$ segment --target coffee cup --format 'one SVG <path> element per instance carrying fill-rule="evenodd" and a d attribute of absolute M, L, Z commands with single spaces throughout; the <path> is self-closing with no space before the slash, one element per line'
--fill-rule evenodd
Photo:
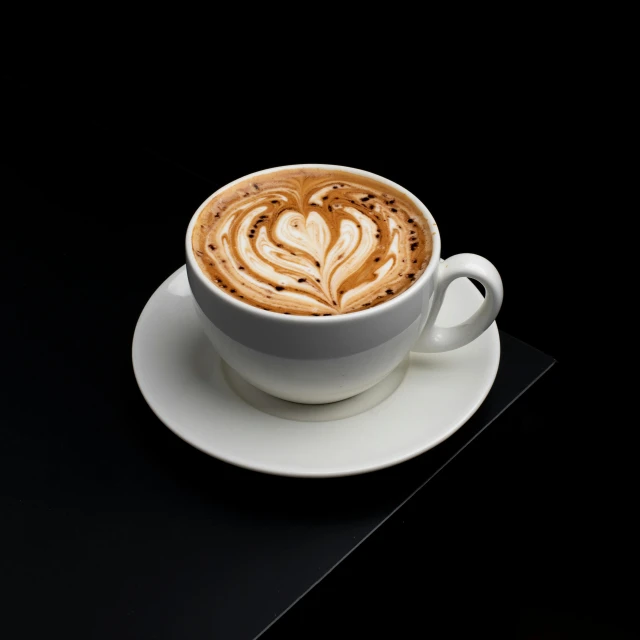
<path fill-rule="evenodd" d="M 307 404 L 321 404 L 339 401 L 361 393 L 381 381 L 399 365 L 409 352 L 436 353 L 460 348 L 480 336 L 494 321 L 500 309 L 503 297 L 502 281 L 496 268 L 485 258 L 468 252 L 440 261 L 441 239 L 437 224 L 425 205 L 405 188 L 385 178 L 366 171 L 336 165 L 306 164 L 272 168 L 247 175 L 222 187 L 203 202 L 191 218 L 186 237 L 186 269 L 198 317 L 207 336 L 222 359 L 248 382 L 264 392 L 288 401 Z M 219 287 L 203 272 L 194 253 L 192 237 L 202 211 L 221 194 L 248 180 L 260 180 L 286 170 L 338 171 L 355 179 L 371 180 L 404 196 L 425 219 L 432 234 L 431 256 L 426 267 L 409 287 L 401 293 L 372 307 L 328 317 L 279 313 L 259 308 L 230 295 Z M 485 290 L 485 297 L 478 310 L 466 321 L 454 327 L 439 327 L 436 320 L 447 289 L 453 280 L 462 277 L 471 278 L 481 283 Z"/>

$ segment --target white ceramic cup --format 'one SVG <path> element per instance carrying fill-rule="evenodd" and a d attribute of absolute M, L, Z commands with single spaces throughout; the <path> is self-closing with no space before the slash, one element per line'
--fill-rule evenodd
<path fill-rule="evenodd" d="M 440 262 L 441 240 L 435 220 L 422 202 L 398 184 L 372 173 L 342 166 L 318 164 L 301 164 L 264 170 L 239 178 L 215 192 L 194 213 L 186 233 L 186 265 L 189 282 L 196 304 L 196 310 L 205 331 L 219 355 L 235 370 L 252 385 L 278 398 L 305 404 L 320 404 L 343 400 L 366 390 L 385 378 L 410 352 L 442 352 L 462 347 L 482 334 L 496 318 L 502 303 L 503 289 L 501 278 L 494 266 L 483 257 L 464 253 Z M 427 219 L 433 234 L 433 252 L 427 268 L 407 290 L 373 308 L 346 314 L 324 317 L 286 315 L 263 310 L 245 303 L 223 292 L 210 281 L 200 269 L 194 257 L 192 246 L 192 232 L 202 209 L 221 192 L 239 182 L 285 169 L 315 168 L 341 171 L 373 179 L 406 195 Z M 485 299 L 475 314 L 464 323 L 450 328 L 437 327 L 436 321 L 447 287 L 458 277 L 468 277 L 479 281 L 485 288 Z"/>

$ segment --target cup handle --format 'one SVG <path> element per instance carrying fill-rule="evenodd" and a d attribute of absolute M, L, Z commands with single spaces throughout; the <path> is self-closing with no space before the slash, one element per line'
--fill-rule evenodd
<path fill-rule="evenodd" d="M 456 255 L 439 264 L 437 272 L 434 298 L 426 325 L 412 351 L 427 353 L 443 352 L 462 347 L 478 337 L 492 324 L 500 309 L 503 298 L 503 287 L 501 278 L 495 267 L 488 260 L 478 255 L 466 253 Z M 452 281 L 461 277 L 468 277 L 480 282 L 485 287 L 485 298 L 479 309 L 466 321 L 456 326 L 448 328 L 435 326 L 435 322 L 443 302 L 446 291 Z"/>

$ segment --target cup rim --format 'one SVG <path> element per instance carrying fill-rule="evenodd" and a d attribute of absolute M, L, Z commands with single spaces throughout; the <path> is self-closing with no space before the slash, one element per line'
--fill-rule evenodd
<path fill-rule="evenodd" d="M 202 202 L 193 215 L 188 226 L 186 236 L 186 259 L 191 271 L 208 290 L 225 302 L 258 318 L 272 319 L 276 317 L 283 322 L 294 323 L 331 323 L 351 322 L 364 317 L 372 318 L 388 311 L 420 293 L 421 289 L 432 277 L 440 261 L 441 242 L 437 223 L 428 209 L 417 197 L 408 190 L 395 182 L 369 171 L 341 165 L 310 163 L 303 163 L 268 168 L 247 174 L 228 183 L 219 188 Z M 248 179 L 284 170 L 292 169 L 320 169 L 340 171 L 369 178 L 390 186 L 408 197 L 426 218 L 432 233 L 433 249 L 429 264 L 421 276 L 408 288 L 400 294 L 369 309 L 364 309 L 349 313 L 326 316 L 309 316 L 279 313 L 262 309 L 241 301 L 223 292 L 211 282 L 201 270 L 194 256 L 191 239 L 194 227 L 200 214 L 210 201 L 222 192 L 235 185 Z"/>

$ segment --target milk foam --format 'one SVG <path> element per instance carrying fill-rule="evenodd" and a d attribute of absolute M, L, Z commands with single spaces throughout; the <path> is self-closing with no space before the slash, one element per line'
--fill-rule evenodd
<path fill-rule="evenodd" d="M 370 179 L 343 172 L 293 169 L 268 174 L 235 186 L 210 202 L 200 215 L 192 237 L 194 253 L 203 272 L 225 292 L 255 306 L 284 313 L 308 315 L 331 315 L 356 311 L 374 306 L 407 289 L 425 269 L 431 255 L 432 239 L 426 219 L 409 199 L 387 186 Z"/>

